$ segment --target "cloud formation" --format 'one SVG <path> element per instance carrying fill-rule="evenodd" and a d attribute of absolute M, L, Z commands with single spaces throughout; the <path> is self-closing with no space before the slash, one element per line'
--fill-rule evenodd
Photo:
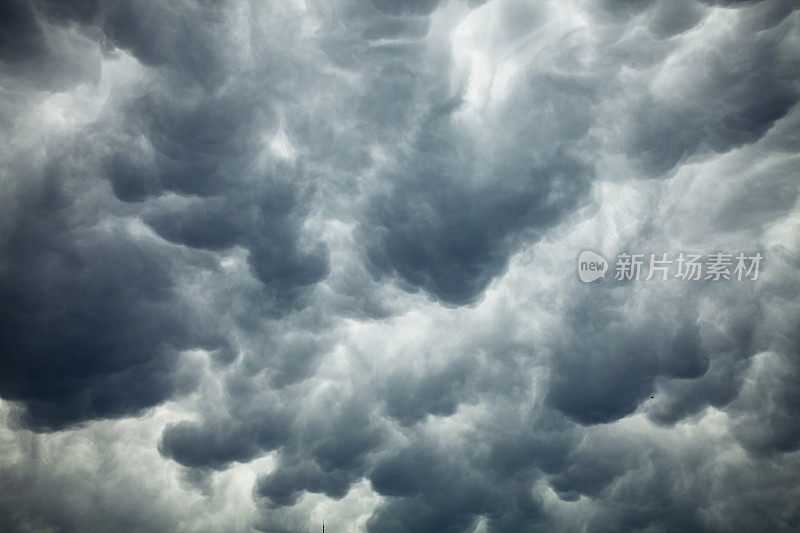
<path fill-rule="evenodd" d="M 0 130 L 7 141 L 0 149 L 0 479 L 0 521 L 8 531 L 311 531 L 324 521 L 332 531 L 792 531 L 800 527 L 798 451 L 800 250 L 797 239 L 800 12 L 791 0 L 638 2 L 594 0 L 588 2 L 315 0 L 263 4 L 244 0 L 147 2 L 12 0 L 0 6 Z M 763 253 L 757 281 L 615 280 L 612 265 L 605 279 L 583 284 L 573 269 L 582 249 L 611 258 L 620 253 Z"/>

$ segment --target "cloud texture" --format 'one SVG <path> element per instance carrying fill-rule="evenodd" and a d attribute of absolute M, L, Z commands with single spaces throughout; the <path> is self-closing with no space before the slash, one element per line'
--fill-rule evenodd
<path fill-rule="evenodd" d="M 800 307 L 800 180 L 800 11 L 792 0 L 735 1 L 321 0 L 266 2 L 239 0 L 119 1 L 9 0 L 0 7 L 0 410 L 0 526 L 3 531 L 318 531 L 323 519 L 330 531 L 406 532 L 635 531 L 793 531 L 800 528 Z M 613 257 L 620 253 L 763 253 L 764 262 L 757 281 L 612 280 L 582 284 L 574 269 L 582 249 Z"/>

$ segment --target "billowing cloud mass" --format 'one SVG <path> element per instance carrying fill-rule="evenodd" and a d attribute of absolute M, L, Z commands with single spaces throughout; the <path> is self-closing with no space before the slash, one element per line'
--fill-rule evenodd
<path fill-rule="evenodd" d="M 320 531 L 418 532 L 625 531 L 794 531 L 800 529 L 800 150 L 800 6 L 792 0 L 713 1 L 397 0 L 229 0 L 125 1 L 7 0 L 0 7 L 0 496 L 0 531 Z M 757 276 L 726 280 L 651 276 L 649 255 L 741 253 L 763 257 Z M 575 271 L 581 251 L 591 250 L 610 261 L 606 277 L 584 284 Z M 641 279 L 614 279 L 623 253 L 645 254 Z"/>

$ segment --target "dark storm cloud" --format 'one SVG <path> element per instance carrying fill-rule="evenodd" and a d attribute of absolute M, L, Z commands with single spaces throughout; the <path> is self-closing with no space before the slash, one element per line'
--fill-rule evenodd
<path fill-rule="evenodd" d="M 532 406 L 521 388 L 494 402 L 485 402 L 489 412 L 474 422 L 474 429 L 461 440 L 451 440 L 419 431 L 398 451 L 384 453 L 379 457 L 369 475 L 372 488 L 385 497 L 382 504 L 371 517 L 367 525 L 367 531 L 458 531 L 468 529 L 483 518 L 490 531 L 535 531 L 548 529 L 542 496 L 533 488 L 544 472 L 554 473 L 565 472 L 571 452 L 581 441 L 581 431 L 556 412 Z"/>
<path fill-rule="evenodd" d="M 732 407 L 736 422 L 735 434 L 747 449 L 759 455 L 770 455 L 794 451 L 800 448 L 800 421 L 796 415 L 800 400 L 800 389 L 796 378 L 799 372 L 797 356 L 800 351 L 800 333 L 797 328 L 798 312 L 795 302 L 800 294 L 800 262 L 797 253 L 786 250 L 775 250 L 773 254 L 775 276 L 762 287 L 761 296 L 764 302 L 763 319 L 759 324 L 755 334 L 764 352 L 753 363 L 754 370 L 752 379 L 745 383 Z"/>
<path fill-rule="evenodd" d="M 9 176 L 22 184 L 16 207 L 4 228 L 2 281 L 3 397 L 23 402 L 26 423 L 42 428 L 56 428 L 83 420 L 130 414 L 159 403 L 192 385 L 190 377 L 178 372 L 178 351 L 201 347 L 228 361 L 235 355 L 223 334 L 175 292 L 184 268 L 217 269 L 216 260 L 201 251 L 227 250 L 238 246 L 248 251 L 248 262 L 274 312 L 294 307 L 304 288 L 320 280 L 327 272 L 327 250 L 318 243 L 299 245 L 303 211 L 299 207 L 306 193 L 292 183 L 298 172 L 290 168 L 254 168 L 253 161 L 261 149 L 257 128 L 274 124 L 272 108 L 260 98 L 243 98 L 250 88 L 208 91 L 206 87 L 219 72 L 213 38 L 219 21 L 213 6 L 195 5 L 184 15 L 163 4 L 151 11 L 132 6 L 48 2 L 14 7 L 18 23 L 10 28 L 27 35 L 46 23 L 76 24 L 92 38 L 98 28 L 111 43 L 131 51 L 141 62 L 161 68 L 145 92 L 122 106 L 122 114 L 109 113 L 94 128 L 52 140 L 42 177 L 27 178 L 22 172 L 36 165 L 18 165 L 20 174 Z M 97 227 L 105 217 L 137 213 L 168 241 L 188 247 L 190 252 Z M 96 187 L 97 179 L 107 178 L 115 195 L 124 202 L 140 202 L 128 208 L 107 199 L 93 218 L 80 214 L 88 206 L 74 197 Z M 172 193 L 191 195 L 190 201 L 153 212 L 145 201 Z M 191 53 L 184 53 L 174 40 L 179 39 Z M 192 17 L 179 25 L 173 17 Z M 79 142 L 79 135 L 89 136 L 90 142 Z M 69 145 L 80 151 L 71 155 Z"/>
<path fill-rule="evenodd" d="M 438 444 L 436 438 L 416 437 L 412 444 L 402 447 L 400 452 L 382 454 L 369 475 L 372 488 L 386 498 L 369 522 L 368 531 L 414 531 L 465 530 L 483 515 L 490 530 L 503 531 L 547 530 L 541 496 L 533 492 L 533 485 L 543 472 L 551 473 L 550 485 L 563 500 L 573 501 L 582 494 L 591 495 L 608 485 L 615 477 L 628 471 L 625 463 L 618 463 L 622 451 L 614 458 L 601 454 L 605 465 L 589 460 L 590 468 L 581 468 L 572 452 L 580 442 L 580 431 L 558 414 L 550 411 L 539 413 L 535 410 L 526 412 L 525 397 L 518 395 L 492 405 L 485 421 L 476 424 L 478 430 L 462 443 Z"/>
<path fill-rule="evenodd" d="M 0 128 L 13 141 L 0 149 L 4 208 L 0 214 L 0 390 L 2 414 L 22 417 L 0 426 L 1 513 L 10 530 L 305 530 L 324 511 L 335 525 L 372 531 L 751 530 L 797 530 L 798 373 L 798 257 L 790 236 L 796 201 L 798 14 L 793 1 L 599 1 L 584 3 L 385 1 L 254 3 L 227 1 L 121 2 L 9 1 L 0 8 L 0 75 L 4 88 Z M 654 253 L 679 245 L 760 249 L 768 259 L 759 282 L 580 283 L 572 270 L 580 239 Z M 60 467 L 51 460 L 88 442 L 91 448 Z M 515 257 L 521 250 L 538 255 L 522 268 Z M 77 499 L 59 498 L 58 488 L 76 487 Z M 83 497 L 99 498 L 104 502 L 89 514 Z"/>
<path fill-rule="evenodd" d="M 704 10 L 693 0 L 678 0 L 678 1 L 667 3 L 659 3 L 651 14 L 648 29 L 657 36 L 663 38 L 677 35 L 691 29 L 701 22 L 704 17 Z"/>
<path fill-rule="evenodd" d="M 261 410 L 256 413 L 248 413 L 249 420 L 240 423 L 231 418 L 218 421 L 209 421 L 202 426 L 195 423 L 183 422 L 166 427 L 159 448 L 165 456 L 171 457 L 186 467 L 223 468 L 235 461 L 249 461 L 265 451 L 271 450 L 285 438 L 288 430 L 288 421 L 284 415 Z"/>
<path fill-rule="evenodd" d="M 168 241 L 196 248 L 222 251 L 240 245 L 249 251 L 248 260 L 256 276 L 266 287 L 279 293 L 298 293 L 296 289 L 316 283 L 326 275 L 328 270 L 327 251 L 323 245 L 313 243 L 304 250 L 299 247 L 299 228 L 305 215 L 303 206 L 313 192 L 296 185 L 306 180 L 301 170 L 276 162 L 264 169 L 253 168 L 255 159 L 262 149 L 263 128 L 276 125 L 275 112 L 264 96 L 271 96 L 269 87 L 259 87 L 246 78 L 243 82 L 209 92 L 201 91 L 199 97 L 186 101 L 183 85 L 172 86 L 168 79 L 164 91 L 154 90 L 132 103 L 124 118 L 127 124 L 123 147 L 110 157 L 107 168 L 114 191 L 123 201 L 140 201 L 150 196 L 171 192 L 198 197 L 186 205 L 145 215 L 144 220 Z M 146 138 L 145 154 L 125 153 L 139 136 Z"/>
<path fill-rule="evenodd" d="M 224 44 L 216 38 L 224 29 L 221 7 L 224 3 L 210 2 L 192 2 L 164 3 L 155 1 L 133 2 L 110 1 L 35 0 L 26 3 L 42 21 L 64 26 L 76 25 L 90 37 L 99 41 L 105 46 L 116 47 L 128 51 L 144 64 L 158 66 L 167 65 L 191 79 L 209 84 L 221 81 L 218 76 L 224 73 L 224 51 L 218 47 Z"/>
<path fill-rule="evenodd" d="M 16 63 L 43 53 L 46 47 L 43 32 L 32 8 L 26 0 L 11 0 L 4 3 L 0 10 L 0 53 L 0 58 L 11 63 Z"/>
<path fill-rule="evenodd" d="M 564 74 L 563 66 L 577 63 L 581 49 L 567 47 L 547 59 L 553 64 L 536 65 L 516 82 L 493 123 L 481 124 L 479 132 L 467 132 L 455 117 L 463 105 L 461 94 L 436 96 L 427 108 L 422 108 L 407 147 L 394 156 L 398 164 L 388 171 L 388 192 L 376 195 L 370 205 L 362 234 L 367 243 L 367 255 L 379 273 L 395 274 L 411 289 L 421 288 L 444 303 L 460 305 L 475 301 L 492 280 L 504 270 L 508 257 L 518 249 L 520 241 L 530 242 L 581 204 L 592 175 L 592 162 L 577 149 L 593 124 L 593 104 L 600 96 L 590 81 L 595 76 L 600 86 L 605 67 L 599 64 L 596 72 Z M 625 116 L 621 142 L 628 157 L 640 163 L 645 176 L 662 176 L 693 155 L 711 150 L 720 153 L 757 140 L 798 101 L 795 74 L 800 66 L 796 54 L 785 54 L 787 24 L 778 24 L 790 12 L 785 9 L 757 34 L 751 26 L 761 13 L 749 14 L 738 21 L 742 29 L 715 40 L 712 52 L 705 47 L 692 53 L 690 60 L 700 62 L 706 75 L 697 79 L 697 70 L 676 70 L 676 87 L 663 96 L 649 92 L 629 98 L 633 106 Z M 408 110 L 420 107 L 411 97 L 437 86 L 433 83 L 420 84 L 426 77 L 412 56 L 382 72 L 381 80 L 391 80 L 389 94 L 382 83 L 374 83 L 362 105 L 363 116 L 375 115 L 384 130 L 409 121 Z M 676 35 L 696 26 L 705 14 L 693 1 L 651 8 L 650 29 L 659 37 Z M 626 13 L 648 9 L 643 4 L 604 7 Z M 609 53 L 617 55 L 619 45 L 610 41 Z M 641 46 L 638 39 L 629 44 L 632 54 Z M 386 101 L 406 104 L 386 107 Z M 736 48 L 736 55 L 721 51 Z"/>
<path fill-rule="evenodd" d="M 474 138 L 461 132 L 453 123 L 453 115 L 462 106 L 459 98 L 434 106 L 424 118 L 408 149 L 398 155 L 402 165 L 392 170 L 390 192 L 373 199 L 362 233 L 369 243 L 367 255 L 379 271 L 396 274 L 412 287 L 420 287 L 448 304 L 465 304 L 473 302 L 496 276 L 504 270 L 508 257 L 525 237 L 532 238 L 555 223 L 579 204 L 588 187 L 591 167 L 570 154 L 570 146 L 584 135 L 588 125 L 581 111 L 586 109 L 590 93 L 578 80 L 543 75 L 533 76 L 522 83 L 523 96 L 511 102 L 498 119 L 503 146 L 486 158 L 479 150 L 481 144 L 497 140 Z M 553 143 L 549 136 L 551 127 L 564 137 Z M 549 114 L 554 107 L 559 110 L 558 121 Z M 543 98 L 546 102 L 529 105 Z"/>
<path fill-rule="evenodd" d="M 368 464 L 366 455 L 377 449 L 385 441 L 385 428 L 371 416 L 368 406 L 358 404 L 353 400 L 348 399 L 334 404 L 325 418 L 309 413 L 302 427 L 297 427 L 294 438 L 282 451 L 279 463 L 273 471 L 257 480 L 256 495 L 271 507 L 293 505 L 305 492 L 323 493 L 332 498 L 341 498 L 345 496 L 353 483 L 362 477 Z M 348 427 L 348 431 L 340 430 Z"/>
<path fill-rule="evenodd" d="M 544 349 L 552 351 L 546 403 L 558 410 L 535 408 L 526 395 L 525 377 L 531 365 L 541 364 L 540 349 L 528 346 L 528 359 L 503 356 L 509 348 L 497 339 L 483 347 L 503 372 L 499 380 L 479 380 L 462 389 L 463 373 L 473 368 L 483 375 L 489 367 L 471 362 L 446 367 L 440 376 L 431 371 L 388 378 L 391 386 L 386 397 L 387 413 L 413 425 L 422 419 L 415 413 L 421 403 L 433 416 L 451 416 L 453 405 L 443 405 L 437 396 L 446 395 L 463 407 L 473 395 L 480 394 L 487 412 L 464 443 L 441 445 L 423 435 L 397 455 L 381 454 L 369 475 L 373 489 L 388 497 L 370 521 L 370 531 L 464 529 L 483 515 L 491 531 L 546 530 L 553 528 L 530 486 L 540 476 L 547 475 L 547 484 L 566 502 L 577 502 L 582 496 L 606 501 L 616 480 L 629 475 L 641 480 L 651 493 L 629 512 L 615 511 L 612 517 L 597 517 L 599 530 L 614 530 L 658 524 L 702 528 L 704 523 L 695 513 L 701 502 L 687 498 L 674 501 L 679 479 L 638 478 L 638 471 L 651 460 L 639 444 L 632 448 L 616 442 L 616 437 L 602 437 L 602 441 L 586 440 L 592 433 L 580 427 L 618 420 L 657 401 L 648 414 L 664 426 L 696 413 L 709 404 L 722 408 L 734 399 L 742 380 L 745 359 L 753 353 L 746 338 L 753 328 L 736 320 L 759 315 L 747 305 L 746 294 L 729 294 L 729 306 L 739 311 L 710 325 L 699 321 L 691 296 L 673 294 L 665 301 L 663 292 L 649 295 L 640 303 L 622 288 L 604 294 L 602 287 L 579 285 L 568 299 L 570 307 L 562 313 L 568 321 L 552 333 L 558 344 Z M 658 382 L 692 384 L 693 393 L 665 387 L 657 389 L 658 400 L 647 400 Z M 415 390 L 414 402 L 398 403 L 396 390 Z M 643 317 L 628 310 L 627 305 L 647 309 Z M 688 400 L 687 405 L 668 405 L 672 399 Z M 710 287 L 705 298 L 720 298 Z M 646 508 L 662 498 L 662 507 Z M 653 467 L 667 469 L 661 461 Z M 432 386 L 441 377 L 441 385 Z"/>
<path fill-rule="evenodd" d="M 653 459 L 642 443 L 629 443 L 634 452 L 607 435 L 583 440 L 597 423 L 612 423 L 644 409 L 649 419 L 667 429 L 710 406 L 724 410 L 737 398 L 752 357 L 765 347 L 754 338 L 764 313 L 748 289 L 674 287 L 674 291 L 635 297 L 629 288 L 572 287 L 574 301 L 559 312 L 565 319 L 542 346 L 528 347 L 532 360 L 504 358 L 502 343 L 483 346 L 501 368 L 496 378 L 486 378 L 486 363 L 465 354 L 442 366 L 389 373 L 373 387 L 360 387 L 358 401 L 382 405 L 382 412 L 405 428 L 410 441 L 401 445 L 372 436 L 373 424 L 333 414 L 333 424 L 306 443 L 288 437 L 278 450 L 279 465 L 258 482 L 257 496 L 265 503 L 264 529 L 281 528 L 280 510 L 298 504 L 304 492 L 339 498 L 363 475 L 384 499 L 366 526 L 371 531 L 463 531 L 483 517 L 491 531 L 513 531 L 554 527 L 530 485 L 542 477 L 565 503 L 593 498 L 601 508 L 590 522 L 598 530 L 662 527 L 704 530 L 709 523 L 699 510 L 714 505 L 699 486 L 688 496 L 679 495 L 683 480 L 671 466 L 684 458 Z M 585 77 L 552 73 L 540 65 L 515 81 L 497 118 L 474 135 L 458 116 L 467 106 L 461 93 L 453 94 L 419 65 L 419 47 L 396 47 L 390 59 L 369 54 L 361 59 L 347 52 L 360 46 L 337 34 L 322 34 L 327 53 L 349 67 L 358 66 L 367 73 L 364 95 L 357 98 L 359 122 L 378 139 L 397 140 L 389 164 L 378 177 L 387 185 L 369 198 L 357 233 L 375 273 L 396 276 L 407 290 L 421 289 L 447 305 L 473 303 L 506 267 L 508 259 L 523 242 L 530 243 L 582 204 L 593 176 L 592 160 L 581 153 L 603 91 Z M 693 153 L 722 152 L 759 140 L 796 102 L 792 55 L 784 52 L 786 30 L 777 15 L 763 34 L 745 44 L 741 63 L 721 51 L 737 39 L 733 33 L 715 43 L 720 52 L 702 57 L 711 76 L 682 85 L 687 94 L 663 104 L 650 95 L 631 98 L 639 115 L 623 119 L 622 147 L 632 162 L 641 162 L 649 175 L 663 177 Z M 613 23 L 623 24 L 644 12 L 654 38 L 667 39 L 695 28 L 706 14 L 703 7 L 685 2 L 672 8 L 609 6 Z M 497 421 L 482 421 L 464 443 L 442 443 L 425 433 L 424 423 L 454 414 L 474 401 L 487 408 Z M 542 364 L 541 353 L 548 354 L 547 407 L 540 412 L 515 395 L 531 365 Z M 311 443 L 317 440 L 351 448 L 345 460 L 322 457 Z M 793 396 L 787 389 L 770 409 L 776 422 L 786 416 L 781 405 Z M 172 434 L 164 434 L 164 450 L 185 465 L 192 456 L 167 445 Z M 353 24 L 374 28 L 371 11 L 365 8 Z M 721 314 L 712 322 L 700 312 L 710 300 Z M 292 433 L 307 435 L 313 427 L 300 418 Z M 794 442 L 792 432 L 773 435 L 775 445 Z M 763 387 L 769 387 L 785 367 L 762 376 Z M 639 299 L 650 315 L 638 317 L 631 306 Z M 263 428 L 237 440 L 257 444 Z M 398 23 L 386 32 L 410 32 L 410 23 Z M 644 487 L 642 496 L 629 493 L 639 483 Z M 705 451 L 698 451 L 697 465 L 708 459 Z M 742 30 L 758 14 L 740 20 Z M 521 404 L 531 411 L 514 417 Z M 351 442 L 338 432 L 349 427 Z M 572 59 L 568 50 L 559 59 L 567 63 Z M 637 502 L 629 509 L 619 502 Z"/>
<path fill-rule="evenodd" d="M 463 467 L 464 456 L 461 452 L 458 459 L 449 454 L 438 453 L 432 443 L 424 442 L 419 445 L 407 448 L 381 461 L 370 475 L 372 487 L 381 494 L 389 497 L 389 503 L 372 516 L 368 525 L 369 531 L 461 531 L 469 527 L 477 512 L 483 511 L 483 505 L 491 505 L 491 496 L 475 474 L 470 477 Z M 531 507 L 537 509 L 536 503 L 531 501 Z"/>
<path fill-rule="evenodd" d="M 69 168 L 55 167 L 41 185 L 32 185 L 18 199 L 23 216 L 4 231 L 0 292 L 2 304 L 3 370 L 0 386 L 4 398 L 22 401 L 26 407 L 25 422 L 40 428 L 54 428 L 92 418 L 125 415 L 154 404 L 191 385 L 190 376 L 181 376 L 176 365 L 176 351 L 190 347 L 219 348 L 225 343 L 211 331 L 195 331 L 197 316 L 173 294 L 175 267 L 168 251 L 151 243 L 134 241 L 120 232 L 82 226 L 70 210 L 70 200 L 54 179 L 68 177 Z"/>
<path fill-rule="evenodd" d="M 763 27 L 753 28 L 759 16 L 748 13 L 736 21 L 739 28 L 713 40 L 713 51 L 705 47 L 692 51 L 668 74 L 674 81 L 664 87 L 662 95 L 645 94 L 626 120 L 629 125 L 623 141 L 627 155 L 640 162 L 645 173 L 655 176 L 661 175 L 692 156 L 710 151 L 721 153 L 758 140 L 797 102 L 798 96 L 795 75 L 799 67 L 797 54 L 786 53 L 788 24 L 780 24 L 782 17 L 776 17 Z M 689 61 L 703 64 L 701 71 L 683 66 Z M 735 55 L 722 51 L 736 49 Z"/>
<path fill-rule="evenodd" d="M 666 393 L 666 401 L 661 395 L 653 413 L 654 420 L 664 423 L 672 423 L 698 411 L 710 403 L 719 407 L 734 399 L 741 383 L 741 373 L 746 367 L 744 360 L 755 353 L 753 343 L 754 321 L 761 318 L 758 306 L 746 292 L 710 285 L 697 292 L 696 288 L 676 287 L 670 295 L 659 293 L 636 297 L 627 291 L 633 288 L 616 287 L 605 292 L 599 286 L 577 286 L 574 299 L 566 313 L 565 330 L 559 330 L 552 346 L 552 377 L 548 394 L 549 403 L 581 423 L 596 423 L 613 421 L 630 414 L 661 385 Z M 720 313 L 711 324 L 698 315 L 701 302 L 715 301 Z M 643 312 L 633 312 L 637 305 L 642 305 Z"/>

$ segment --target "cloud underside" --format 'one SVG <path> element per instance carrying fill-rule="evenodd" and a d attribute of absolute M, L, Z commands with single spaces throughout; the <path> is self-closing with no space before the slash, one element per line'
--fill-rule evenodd
<path fill-rule="evenodd" d="M 315 530 L 324 515 L 331 531 L 790 531 L 800 528 L 798 509 L 800 261 L 797 236 L 800 14 L 792 0 L 635 2 L 419 1 L 262 2 L 197 0 L 128 2 L 11 0 L 0 6 L 0 129 L 0 196 L 0 451 L 0 520 L 11 531 Z M 581 283 L 573 269 L 584 248 L 604 253 L 761 252 L 766 258 L 758 281 Z"/>

